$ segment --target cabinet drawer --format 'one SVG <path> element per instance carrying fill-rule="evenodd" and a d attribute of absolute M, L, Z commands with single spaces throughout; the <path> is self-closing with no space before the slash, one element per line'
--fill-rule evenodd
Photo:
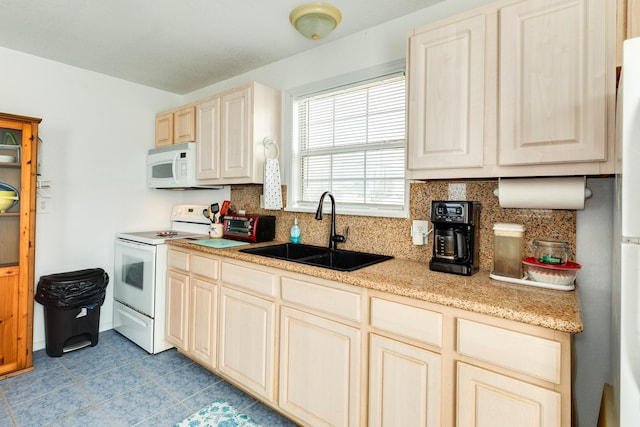
<path fill-rule="evenodd" d="M 225 283 L 270 297 L 275 298 L 277 287 L 277 276 L 269 272 L 263 271 L 233 263 L 223 262 L 221 270 L 221 279 Z"/>
<path fill-rule="evenodd" d="M 168 257 L 167 261 L 168 263 L 168 267 L 185 271 L 189 271 L 189 260 L 190 256 L 188 253 L 174 250 L 168 250 Z"/>
<path fill-rule="evenodd" d="M 371 298 L 371 303 L 370 314 L 372 327 L 440 347 L 442 343 L 442 314 L 408 305 L 376 298 Z"/>
<path fill-rule="evenodd" d="M 191 255 L 191 272 L 198 275 L 206 277 L 212 279 L 217 280 L 219 276 L 219 263 L 220 265 L 219 259 L 195 255 Z"/>
<path fill-rule="evenodd" d="M 458 353 L 488 362 L 558 384 L 560 383 L 561 356 L 561 346 L 559 342 L 521 333 L 458 318 L 457 326 L 458 330 Z"/>
<path fill-rule="evenodd" d="M 360 292 L 351 292 L 344 290 L 321 285 L 286 277 L 282 277 L 281 292 L 283 301 L 291 302 L 299 306 L 307 307 L 313 310 L 340 317 L 351 321 L 360 322 L 362 313 Z"/>

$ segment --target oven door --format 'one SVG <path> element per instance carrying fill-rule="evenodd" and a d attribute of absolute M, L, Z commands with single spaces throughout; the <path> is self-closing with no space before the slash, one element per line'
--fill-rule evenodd
<path fill-rule="evenodd" d="M 159 248 L 165 245 L 150 245 L 116 238 L 115 248 L 114 283 L 114 297 L 118 301 L 152 318 L 155 314 L 155 291 L 156 274 L 158 267 L 158 256 Z"/>

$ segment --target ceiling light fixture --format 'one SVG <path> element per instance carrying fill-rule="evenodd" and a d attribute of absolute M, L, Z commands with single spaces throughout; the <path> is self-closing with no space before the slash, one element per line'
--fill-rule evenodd
<path fill-rule="evenodd" d="M 336 28 L 341 21 L 342 17 L 341 12 L 335 7 L 331 5 L 323 3 L 309 3 L 295 8 L 290 14 L 289 20 L 295 28 L 304 36 L 310 39 L 315 40 L 325 37 Z"/>

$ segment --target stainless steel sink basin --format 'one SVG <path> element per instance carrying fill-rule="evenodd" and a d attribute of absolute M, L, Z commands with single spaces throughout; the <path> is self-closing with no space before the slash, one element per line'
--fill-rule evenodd
<path fill-rule="evenodd" d="M 279 259 L 341 271 L 352 271 L 384 261 L 394 258 L 391 256 L 381 255 L 361 252 L 329 249 L 330 248 L 310 245 L 285 243 L 254 248 L 241 249 L 240 252 Z"/>

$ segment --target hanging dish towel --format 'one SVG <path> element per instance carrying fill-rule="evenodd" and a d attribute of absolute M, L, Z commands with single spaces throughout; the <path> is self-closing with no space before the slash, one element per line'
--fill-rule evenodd
<path fill-rule="evenodd" d="M 276 142 L 269 138 L 265 138 L 263 142 L 265 154 L 263 196 L 264 204 L 264 209 L 271 210 L 280 210 L 283 206 L 282 200 L 281 181 L 279 163 L 278 159 L 279 155 L 279 148 Z M 271 153 L 271 149 L 275 149 L 275 153 Z"/>

